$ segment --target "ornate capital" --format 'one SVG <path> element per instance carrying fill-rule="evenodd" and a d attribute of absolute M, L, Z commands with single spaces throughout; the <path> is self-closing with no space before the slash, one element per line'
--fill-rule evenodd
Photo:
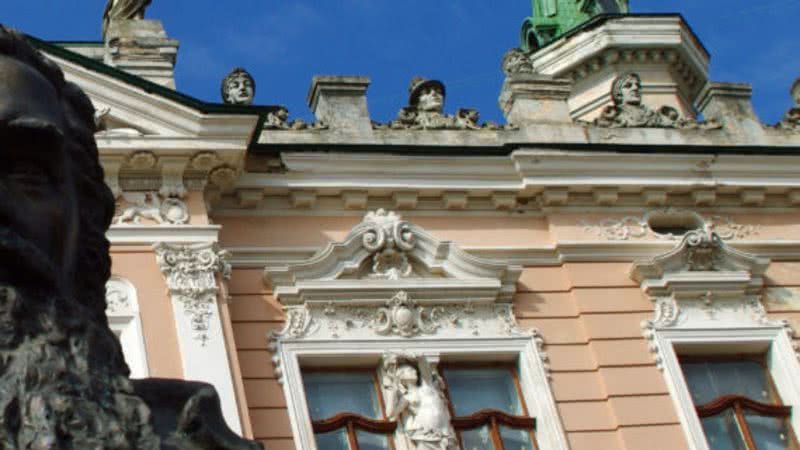
<path fill-rule="evenodd" d="M 209 324 L 216 304 L 215 300 L 219 291 L 215 275 L 219 274 L 225 279 L 230 279 L 231 267 L 227 261 L 230 253 L 219 249 L 216 243 L 208 243 L 189 245 L 175 245 L 160 243 L 155 246 L 157 261 L 162 272 L 165 276 L 170 294 L 174 300 L 178 301 L 183 305 L 184 311 L 191 318 L 192 328 L 196 338 L 205 344 L 208 339 Z"/>

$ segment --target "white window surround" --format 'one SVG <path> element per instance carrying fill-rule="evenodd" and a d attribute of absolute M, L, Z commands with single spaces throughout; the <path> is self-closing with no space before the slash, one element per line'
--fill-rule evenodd
<path fill-rule="evenodd" d="M 146 350 L 139 312 L 138 299 L 135 287 L 130 281 L 118 276 L 112 276 L 106 284 L 106 295 L 107 307 L 106 312 L 111 330 L 119 337 L 125 360 L 130 369 L 132 378 L 144 378 L 148 376 L 149 372 L 146 354 Z"/>
<path fill-rule="evenodd" d="M 549 384 L 547 358 L 542 349 L 543 341 L 537 332 L 520 330 L 513 315 L 511 300 L 521 269 L 468 255 L 449 242 L 438 242 L 423 230 L 402 220 L 391 212 L 370 213 L 341 243 L 331 244 L 306 261 L 282 267 L 266 269 L 265 274 L 278 300 L 286 307 L 287 321 L 284 330 L 270 335 L 270 348 L 278 377 L 283 386 L 296 447 L 311 450 L 316 447 L 302 380 L 302 367 L 341 366 L 377 367 L 385 352 L 413 353 L 424 357 L 434 366 L 440 361 L 474 362 L 516 361 L 523 395 L 529 414 L 537 420 L 537 441 L 541 450 L 565 450 L 569 448 Z"/>
<path fill-rule="evenodd" d="M 714 354 L 749 353 L 766 355 L 766 362 L 778 392 L 785 405 L 793 407 L 791 423 L 794 430 L 800 430 L 800 362 L 792 341 L 793 332 L 785 321 L 770 320 L 761 302 L 763 275 L 770 261 L 737 251 L 727 246 L 720 237 L 708 230 L 699 230 L 688 234 L 674 250 L 650 260 L 635 263 L 631 274 L 655 304 L 655 317 L 642 323 L 645 336 L 649 341 L 658 366 L 663 371 L 667 385 L 686 435 L 690 450 L 710 450 L 678 359 L 679 354 Z"/>

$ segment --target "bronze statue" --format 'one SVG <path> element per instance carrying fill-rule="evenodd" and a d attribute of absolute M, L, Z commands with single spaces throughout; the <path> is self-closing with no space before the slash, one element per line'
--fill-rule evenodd
<path fill-rule="evenodd" d="M 112 21 L 127 20 L 140 20 L 144 19 L 145 9 L 151 4 L 152 0 L 107 0 L 103 15 L 103 34 L 105 35 L 109 25 Z"/>
<path fill-rule="evenodd" d="M 0 25 L 0 172 L 0 386 L 0 449 L 154 449 L 177 448 L 216 449 L 258 449 L 260 445 L 240 439 L 224 426 L 214 390 L 208 385 L 172 380 L 129 380 L 120 345 L 108 326 L 105 314 L 105 284 L 110 274 L 109 244 L 104 235 L 113 217 L 114 199 L 104 181 L 94 137 L 94 109 L 88 97 L 75 85 L 65 80 L 61 69 L 30 46 L 23 35 Z"/>

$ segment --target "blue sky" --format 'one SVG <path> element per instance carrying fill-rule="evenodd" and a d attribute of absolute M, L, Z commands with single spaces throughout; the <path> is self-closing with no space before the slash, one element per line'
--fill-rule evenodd
<path fill-rule="evenodd" d="M 530 0 L 154 0 L 147 17 L 162 20 L 169 35 L 181 41 L 177 70 L 178 90 L 208 101 L 219 101 L 219 82 L 234 66 L 243 66 L 254 75 L 257 85 L 257 104 L 287 104 L 293 116 L 310 118 L 305 98 L 313 74 L 368 75 L 372 81 L 367 100 L 374 120 L 389 121 L 406 102 L 408 82 L 415 74 L 443 80 L 448 87 L 447 110 L 452 112 L 459 107 L 477 107 L 485 120 L 502 120 L 496 103 L 503 77 L 498 65 L 505 50 L 518 45 L 518 29 L 523 19 L 530 14 Z M 754 106 L 764 122 L 776 123 L 791 104 L 787 89 L 800 73 L 800 39 L 797 34 L 800 0 L 630 0 L 634 12 L 681 12 L 712 55 L 711 74 L 713 80 L 751 83 L 754 88 Z M 101 13 L 106 0 L 3 0 L 0 22 L 47 40 L 100 40 Z"/>

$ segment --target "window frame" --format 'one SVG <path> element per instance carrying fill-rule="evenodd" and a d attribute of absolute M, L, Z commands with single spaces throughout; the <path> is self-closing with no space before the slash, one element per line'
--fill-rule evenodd
<path fill-rule="evenodd" d="M 374 389 L 382 417 L 378 419 L 369 418 L 347 411 L 343 411 L 325 419 L 312 421 L 312 430 L 315 434 L 319 432 L 324 433 L 332 432 L 344 428 L 347 433 L 350 448 L 361 448 L 357 441 L 357 429 L 352 422 L 363 423 L 359 428 L 373 434 L 386 434 L 389 450 L 395 450 L 394 433 L 397 427 L 396 422 L 392 422 L 387 418 L 385 402 L 382 391 L 380 387 L 376 368 L 362 367 L 333 367 L 309 367 L 302 370 L 304 374 L 317 373 L 342 373 L 365 372 L 371 374 L 372 389 Z M 331 428 L 325 432 L 314 429 L 320 427 Z M 343 426 L 338 422 L 344 422 Z"/>
<path fill-rule="evenodd" d="M 379 360 L 385 352 L 409 352 L 424 356 L 434 365 L 443 359 L 457 361 L 481 362 L 486 361 L 516 361 L 522 399 L 532 417 L 536 419 L 536 435 L 538 448 L 544 450 L 568 450 L 569 448 L 552 393 L 549 386 L 549 378 L 536 341 L 531 335 L 499 338 L 483 338 L 456 340 L 421 339 L 405 340 L 355 340 L 283 341 L 276 349 L 276 357 L 280 358 L 285 396 L 296 447 L 311 450 L 317 450 L 316 443 L 302 379 L 302 367 L 324 367 L 327 360 L 332 365 L 351 364 L 355 367 L 373 364 L 377 367 Z M 404 450 L 399 443 L 395 442 L 396 450 Z"/>
<path fill-rule="evenodd" d="M 703 354 L 725 353 L 727 349 L 755 347 L 767 350 L 764 359 L 778 395 L 785 406 L 792 407 L 795 412 L 789 420 L 794 436 L 800 428 L 800 364 L 792 343 L 784 327 L 776 326 L 745 328 L 693 329 L 655 329 L 654 338 L 661 351 L 662 364 L 668 388 L 675 404 L 680 421 L 686 431 L 690 450 L 710 450 L 704 431 L 680 364 L 679 352 L 676 347 L 703 347 Z"/>
<path fill-rule="evenodd" d="M 495 448 L 504 448 L 500 434 L 500 427 L 493 410 L 481 410 L 473 412 L 470 416 L 457 416 L 455 410 L 446 370 L 473 369 L 504 369 L 510 373 L 512 383 L 519 399 L 522 414 L 517 416 L 507 413 L 502 415 L 511 419 L 513 423 L 522 420 L 531 421 L 530 426 L 518 427 L 507 424 L 501 424 L 513 429 L 527 429 L 532 445 L 532 450 L 538 450 L 537 433 L 538 422 L 530 413 L 524 397 L 518 369 L 514 362 L 502 363 L 482 363 L 444 362 L 439 365 L 439 372 L 444 382 L 445 387 L 444 392 L 448 400 L 448 408 L 459 445 L 464 448 L 461 433 L 465 430 L 476 429 L 457 427 L 454 422 L 472 421 L 475 416 L 490 416 L 490 423 L 482 423 L 477 427 L 489 426 Z"/>

